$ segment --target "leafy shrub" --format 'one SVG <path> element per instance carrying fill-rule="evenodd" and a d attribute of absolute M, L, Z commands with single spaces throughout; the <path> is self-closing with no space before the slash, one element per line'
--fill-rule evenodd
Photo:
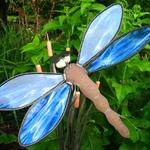
<path fill-rule="evenodd" d="M 81 94 L 81 103 L 80 108 L 76 110 L 71 104 L 64 118 L 57 129 L 57 135 L 56 130 L 43 140 L 41 142 L 30 147 L 28 149 L 32 150 L 45 149 L 58 149 L 58 147 L 67 149 L 78 150 L 78 149 L 85 150 L 96 150 L 111 149 L 128 150 L 132 149 L 139 150 L 148 150 L 150 147 L 150 105 L 149 101 L 150 95 L 149 91 L 150 87 L 150 78 L 149 80 L 150 72 L 150 45 L 147 45 L 141 52 L 132 58 L 118 65 L 102 71 L 94 73 L 90 76 L 94 81 L 99 80 L 101 81 L 101 85 L 100 90 L 107 98 L 112 108 L 120 114 L 124 122 L 128 127 L 130 131 L 130 139 L 123 139 L 107 121 L 102 113 L 98 112 L 88 100 Z M 10 56 L 6 58 L 7 54 L 1 61 L 3 63 L 5 62 L 13 64 L 15 62 L 15 65 L 12 67 L 5 65 L 11 74 L 9 76 L 14 74 L 32 70 L 34 70 L 33 65 L 39 63 L 45 66 L 45 70 L 48 71 L 47 65 L 49 64 L 47 61 L 48 59 L 46 47 L 46 42 L 45 33 L 48 32 L 51 38 L 54 54 L 58 54 L 67 47 L 71 47 L 71 56 L 72 62 L 76 61 L 82 38 L 87 26 L 97 13 L 103 10 L 106 6 L 98 1 L 90 0 L 85 1 L 71 1 L 65 4 L 65 5 L 59 3 L 57 7 L 55 7 L 55 12 L 60 12 L 43 26 L 36 35 L 32 38 L 32 42 L 26 44 L 26 45 L 21 44 L 17 47 L 23 52 L 23 59 L 20 59 L 20 53 L 15 48 L 17 59 L 16 63 Z M 136 1 L 136 3 L 124 0 L 117 0 L 114 2 L 119 2 L 123 4 L 124 8 L 124 14 L 123 23 L 119 35 L 139 27 L 150 24 L 149 16 L 150 14 L 146 8 L 140 6 L 142 2 Z M 9 44 L 8 49 L 5 43 L 4 48 L 7 51 L 12 48 Z M 14 41 L 18 40 L 17 36 Z M 4 74 L 5 70 L 0 73 Z M 10 34 L 14 36 L 14 32 Z M 13 73 L 9 70 L 13 69 Z"/>

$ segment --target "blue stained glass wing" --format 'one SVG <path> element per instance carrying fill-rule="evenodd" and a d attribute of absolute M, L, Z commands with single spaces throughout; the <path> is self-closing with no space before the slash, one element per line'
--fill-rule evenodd
<path fill-rule="evenodd" d="M 102 54 L 96 57 L 96 59 L 87 66 L 87 70 L 89 73 L 94 72 L 98 70 L 103 69 L 118 63 L 125 60 L 129 58 L 135 54 L 150 41 L 150 26 L 146 27 L 140 28 L 139 29 L 132 31 L 124 35 L 120 38 L 116 40 L 109 46 L 107 48 Z"/>
<path fill-rule="evenodd" d="M 22 74 L 14 77 L 10 79 L 3 83 L 0 87 L 0 110 L 6 110 L 19 109 L 27 106 L 34 102 L 34 101 L 38 99 L 51 90 L 59 84 L 60 84 L 65 81 L 63 75 L 59 74 L 49 73 L 28 73 L 26 74 Z"/>
<path fill-rule="evenodd" d="M 121 23 L 122 17 L 122 9 L 121 5 L 117 4 L 115 4 L 109 7 L 101 13 L 97 15 L 95 19 L 92 21 L 85 34 L 84 39 L 81 45 L 81 48 L 80 53 L 78 58 L 78 62 L 80 65 L 84 65 L 93 57 L 98 53 L 100 53 L 110 42 L 115 36 L 119 29 Z"/>
<path fill-rule="evenodd" d="M 27 146 L 35 143 L 42 139 L 48 134 L 54 130 L 62 118 L 64 114 L 68 104 L 70 98 L 71 92 L 71 87 L 69 84 L 65 83 L 58 88 L 53 91 L 47 96 L 43 99 L 39 101 L 32 106 L 31 107 L 27 113 L 20 129 L 19 136 L 19 143 L 23 146 Z"/>

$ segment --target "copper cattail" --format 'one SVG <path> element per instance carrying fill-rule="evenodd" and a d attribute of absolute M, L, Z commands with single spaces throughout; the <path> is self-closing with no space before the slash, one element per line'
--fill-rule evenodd
<path fill-rule="evenodd" d="M 47 45 L 48 55 L 49 57 L 53 56 L 52 48 L 51 41 L 47 41 Z"/>
<path fill-rule="evenodd" d="M 67 46 L 66 51 L 70 52 L 70 48 L 68 47 Z"/>
<path fill-rule="evenodd" d="M 75 108 L 79 108 L 80 102 L 80 92 L 78 91 L 75 92 L 75 97 L 74 106 Z"/>
<path fill-rule="evenodd" d="M 51 57 L 53 56 L 52 45 L 50 40 L 49 39 L 48 33 L 46 34 L 47 38 L 47 44 L 48 56 Z"/>
<path fill-rule="evenodd" d="M 100 86 L 100 81 L 96 81 L 96 84 L 99 89 Z"/>
<path fill-rule="evenodd" d="M 35 67 L 37 72 L 40 72 L 38 73 L 42 72 L 42 68 L 40 64 L 36 64 Z"/>

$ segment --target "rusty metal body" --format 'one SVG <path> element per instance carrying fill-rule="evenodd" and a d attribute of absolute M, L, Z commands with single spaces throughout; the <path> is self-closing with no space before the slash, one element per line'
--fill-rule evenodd
<path fill-rule="evenodd" d="M 96 84 L 89 78 L 87 73 L 85 69 L 77 64 L 70 64 L 65 68 L 64 73 L 66 77 L 66 81 L 78 86 L 84 95 L 92 101 L 97 109 L 105 114 L 107 119 L 111 125 L 113 125 L 118 132 L 124 137 L 128 138 L 129 137 L 129 133 L 128 129 L 123 123 L 120 118 L 118 114 L 111 109 L 107 100 L 100 92 Z"/>

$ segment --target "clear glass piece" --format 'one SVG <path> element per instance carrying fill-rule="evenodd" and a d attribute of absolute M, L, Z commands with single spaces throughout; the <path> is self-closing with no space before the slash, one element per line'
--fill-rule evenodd
<path fill-rule="evenodd" d="M 59 83 L 64 81 L 63 75 L 58 74 L 44 73 L 29 73 L 27 74 L 23 74 L 15 77 L 3 83 L 0 87 L 0 109 L 8 110 L 11 109 L 19 109 L 23 107 L 27 106 L 32 103 L 36 100 L 38 99 L 46 93 L 50 91 L 52 88 L 56 87 Z"/>
<path fill-rule="evenodd" d="M 98 15 L 96 17 L 91 23 L 85 34 L 85 35 L 81 48 L 79 56 L 78 62 L 80 65 L 84 65 L 86 63 L 94 56 L 99 52 L 101 52 L 110 42 L 114 37 L 118 31 L 121 23 L 122 17 L 122 9 L 121 5 L 117 4 L 116 4 L 109 7 L 104 11 Z"/>

